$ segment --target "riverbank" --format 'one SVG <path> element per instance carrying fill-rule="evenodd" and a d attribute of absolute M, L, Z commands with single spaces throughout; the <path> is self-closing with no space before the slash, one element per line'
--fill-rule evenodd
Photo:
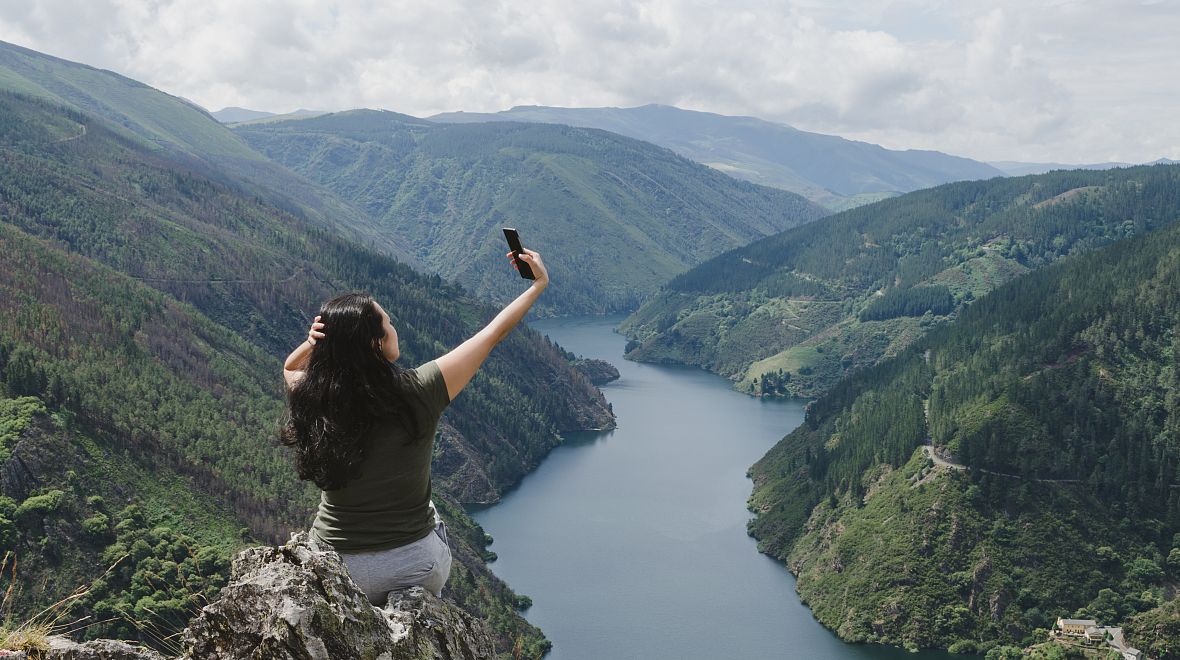
<path fill-rule="evenodd" d="M 760 553 L 745 529 L 750 516 L 745 507 L 752 483 L 745 477 L 748 466 L 803 419 L 803 405 L 796 401 L 755 399 L 733 391 L 726 380 L 697 369 L 648 365 L 621 360 L 625 339 L 613 331 L 613 319 L 550 319 L 533 325 L 578 355 L 609 361 L 619 369 L 619 379 L 602 387 L 618 418 L 618 428 L 610 432 L 573 434 L 498 504 L 472 511 L 473 517 L 495 538 L 493 571 L 534 603 L 525 615 L 555 643 L 550 660 L 677 657 L 686 658 L 750 657 L 891 659 L 916 657 L 896 648 L 845 644 L 821 626 L 796 596 L 794 579 L 782 564 Z M 946 654 L 921 654 L 922 659 L 947 658 Z"/>

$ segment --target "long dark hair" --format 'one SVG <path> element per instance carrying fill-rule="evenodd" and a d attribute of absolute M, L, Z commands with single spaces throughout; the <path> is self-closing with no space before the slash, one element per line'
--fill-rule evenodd
<path fill-rule="evenodd" d="M 347 293 L 324 303 L 319 312 L 326 336 L 315 344 L 307 364 L 304 377 L 289 390 L 287 419 L 280 433 L 280 442 L 294 449 L 296 468 L 300 479 L 314 481 L 323 491 L 341 488 L 358 475 L 368 446 L 368 432 L 377 419 L 395 417 L 416 437 L 412 408 L 405 403 L 402 369 L 385 358 L 380 345 L 384 335 L 384 319 L 375 307 L 373 298 L 365 293 Z"/>

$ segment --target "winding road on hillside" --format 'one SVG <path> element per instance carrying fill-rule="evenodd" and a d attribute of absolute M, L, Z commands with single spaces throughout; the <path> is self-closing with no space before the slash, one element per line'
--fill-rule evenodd
<path fill-rule="evenodd" d="M 966 465 L 954 462 L 939 455 L 928 438 L 923 446 L 924 453 L 937 465 L 955 470 L 964 471 L 970 469 Z M 1003 477 L 1024 480 L 1048 483 L 1082 483 L 1082 480 L 1076 479 L 1049 479 L 1029 477 L 1013 474 L 981 469 L 976 469 L 975 471 Z"/>

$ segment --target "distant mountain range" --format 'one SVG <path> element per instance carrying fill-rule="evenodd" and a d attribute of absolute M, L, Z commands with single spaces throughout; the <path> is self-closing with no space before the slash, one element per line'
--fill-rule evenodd
<path fill-rule="evenodd" d="M 275 116 L 276 113 L 252 110 L 239 107 L 230 106 L 210 113 L 214 118 L 223 123 L 233 123 Z"/>
<path fill-rule="evenodd" d="M 535 246 L 546 255 L 555 284 L 554 295 L 541 302 L 558 315 L 631 311 L 668 279 L 721 252 L 826 215 L 829 211 L 794 193 L 738 180 L 647 142 L 596 129 L 521 122 L 442 124 L 387 111 L 357 110 L 298 120 L 249 122 L 233 129 L 258 151 L 335 192 L 377 220 L 396 243 L 412 247 L 413 264 L 465 284 L 483 297 L 504 301 L 516 295 L 520 285 L 506 263 L 502 226 L 518 227 L 526 246 Z"/>
<path fill-rule="evenodd" d="M 221 110 L 209 113 L 216 119 L 225 124 L 235 124 L 264 121 L 271 121 L 312 117 L 327 114 L 327 111 L 322 111 L 303 109 L 299 109 L 289 113 L 280 114 L 237 107 L 226 107 Z"/>
<path fill-rule="evenodd" d="M 659 105 L 647 105 L 634 108 L 561 108 L 537 106 L 522 106 L 496 113 L 445 113 L 429 117 L 432 121 L 458 123 L 497 121 L 526 121 L 598 128 L 661 145 L 689 158 L 742 179 L 798 193 L 835 211 L 891 196 L 952 181 L 991 178 L 1005 174 L 991 165 L 934 151 L 890 150 L 873 144 L 799 130 L 789 126 L 751 117 L 729 116 Z"/>
<path fill-rule="evenodd" d="M 428 117 L 430 121 L 444 123 L 478 123 L 496 121 L 552 123 L 601 129 L 666 147 L 688 158 L 752 182 L 795 192 L 832 210 L 837 211 L 948 182 L 1045 173 L 1054 170 L 1090 169 L 1095 170 L 1134 166 L 1140 163 L 1112 162 L 1081 164 L 1050 162 L 999 161 L 982 162 L 926 150 L 890 150 L 874 144 L 803 131 L 787 125 L 744 116 L 729 116 L 654 104 L 631 108 L 567 108 L 540 106 L 519 106 L 497 113 L 449 112 Z M 221 122 L 232 124 L 314 117 L 328 113 L 302 109 L 284 115 L 229 106 L 211 114 Z M 1163 158 L 1145 164 L 1173 164 L 1179 161 Z"/>
<path fill-rule="evenodd" d="M 1134 166 L 1137 164 L 1121 162 L 1112 162 L 1085 164 L 1039 163 L 1013 161 L 993 161 L 989 164 L 1001 170 L 1006 174 L 1013 176 L 1020 176 L 1032 174 L 1040 174 L 1056 170 L 1072 170 L 1077 169 L 1100 170 Z M 1165 158 L 1161 158 L 1145 164 L 1149 165 L 1162 164 L 1176 164 L 1180 161 Z"/>

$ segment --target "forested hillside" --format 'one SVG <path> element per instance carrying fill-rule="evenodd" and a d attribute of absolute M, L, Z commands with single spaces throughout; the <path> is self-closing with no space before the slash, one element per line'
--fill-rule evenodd
<path fill-rule="evenodd" d="M 259 151 L 328 188 L 378 218 L 417 263 L 494 300 L 505 300 L 515 288 L 505 277 L 503 226 L 519 228 L 523 242 L 545 254 L 554 282 L 551 296 L 542 302 L 551 312 L 596 314 L 631 310 L 669 278 L 722 251 L 825 215 L 826 211 L 797 195 L 736 180 L 650 144 L 601 131 L 548 125 L 504 123 L 441 125 L 390 112 L 362 110 L 291 121 L 274 121 L 239 126 L 235 131 Z"/>
<path fill-rule="evenodd" d="M 198 166 L 203 165 L 207 177 L 222 183 L 229 183 L 303 219 L 356 240 L 366 241 L 377 251 L 396 256 L 405 256 L 384 231 L 365 214 L 323 188 L 264 158 L 199 106 L 113 72 L 69 61 L 0 41 L 0 89 L 37 97 L 108 120 L 108 129 L 149 149 L 168 152 L 172 158 Z"/>
<path fill-rule="evenodd" d="M 1173 597 L 1180 570 L 1180 228 L 1176 224 L 1073 257 L 999 287 L 890 360 L 849 377 L 809 407 L 806 420 L 750 470 L 756 484 L 750 507 L 758 513 L 750 528 L 764 551 L 787 561 L 799 577 L 798 590 L 819 619 L 846 639 L 971 650 L 984 641 L 1031 642 L 1059 616 L 1089 618 L 1114 626 Z M 1153 168 L 1136 187 L 1141 196 L 1150 194 L 1153 177 L 1174 174 L 1174 169 Z M 1152 645 L 1150 626 L 1142 626 L 1136 644 Z"/>
<path fill-rule="evenodd" d="M 810 132 L 752 117 L 728 116 L 661 105 L 647 105 L 633 108 L 569 108 L 522 106 L 498 113 L 443 113 L 429 119 L 446 122 L 526 121 L 563 124 L 602 129 L 667 147 L 686 157 L 742 179 L 795 192 L 834 210 L 841 210 L 907 192 L 957 180 L 982 179 L 1003 174 L 989 164 L 933 151 L 886 149 L 878 145 Z"/>
<path fill-rule="evenodd" d="M 24 584 L 46 586 L 26 590 L 21 612 L 39 609 L 124 556 L 115 574 L 101 579 L 89 613 L 140 619 L 148 611 L 180 612 L 196 603 L 189 594 L 217 588 L 231 547 L 250 537 L 273 541 L 308 523 L 315 489 L 297 481 L 288 457 L 274 444 L 282 410 L 280 360 L 302 337 L 319 303 L 341 291 L 362 288 L 382 301 L 398 330 L 404 364 L 416 365 L 459 343 L 495 313 L 453 286 L 346 241 L 225 182 L 229 177 L 201 162 L 176 160 L 166 152 L 147 149 L 98 118 L 27 97 L 0 93 L 0 248 L 7 266 L 0 278 L 0 298 L 9 315 L 0 330 L 0 431 L 4 444 L 3 550 L 15 550 Z M 466 540 L 452 594 L 457 601 L 492 621 L 506 650 L 519 639 L 536 652 L 543 638 L 512 611 L 516 598 L 487 572 L 480 559 L 486 540 L 453 501 L 481 502 L 494 499 L 559 442 L 559 431 L 610 426 L 613 420 L 600 393 L 571 366 L 561 350 L 525 327 L 510 335 L 445 415 L 434 465 L 441 504 Z"/>
<path fill-rule="evenodd" d="M 967 304 L 1014 277 L 1057 260 L 1164 226 L 1180 217 L 1180 166 L 1154 166 L 1114 170 L 1057 172 L 1037 176 L 948 184 L 859 208 L 732 250 L 675 278 L 622 324 L 621 330 L 633 339 L 627 356 L 635 360 L 697 365 L 736 380 L 738 390 L 757 395 L 817 396 L 834 386 L 844 374 L 896 354 L 930 329 L 944 322 Z"/>

